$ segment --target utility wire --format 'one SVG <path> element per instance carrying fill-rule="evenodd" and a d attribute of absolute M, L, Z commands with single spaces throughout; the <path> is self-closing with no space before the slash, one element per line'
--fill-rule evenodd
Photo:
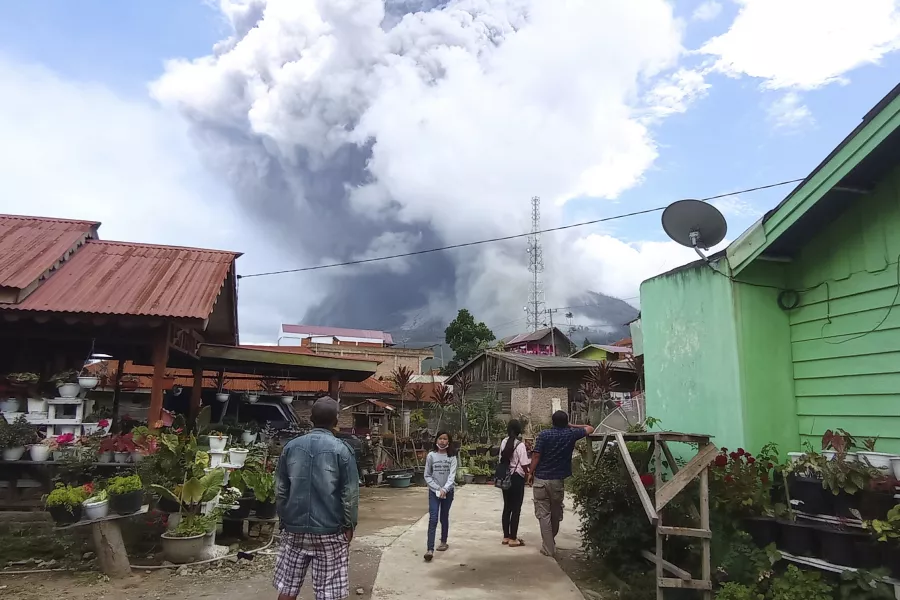
<path fill-rule="evenodd" d="M 391 255 L 312 266 L 242 275 L 238 275 L 238 279 L 268 276 L 311 271 L 370 263 L 425 254 L 528 237 L 537 233 L 549 233 L 656 212 L 664 210 L 667 206 L 662 206 L 623 214 L 544 229 L 537 232 L 528 231 L 524 233 L 485 239 L 469 242 Z M 803 181 L 803 179 L 795 179 L 721 194 L 698 199 L 704 202 L 736 195 L 773 188 Z"/>

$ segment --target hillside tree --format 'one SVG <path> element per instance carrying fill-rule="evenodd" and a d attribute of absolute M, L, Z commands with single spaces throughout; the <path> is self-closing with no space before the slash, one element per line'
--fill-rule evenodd
<path fill-rule="evenodd" d="M 447 372 L 453 372 L 473 358 L 480 352 L 489 346 L 490 342 L 495 339 L 495 335 L 484 322 L 477 322 L 468 309 L 460 309 L 456 317 L 445 330 L 445 338 L 446 342 L 454 352 L 454 358 L 448 365 Z"/>

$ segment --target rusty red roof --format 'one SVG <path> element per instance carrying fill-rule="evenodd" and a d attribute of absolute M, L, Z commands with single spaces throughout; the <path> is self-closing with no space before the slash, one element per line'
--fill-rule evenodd
<path fill-rule="evenodd" d="M 234 261 L 240 253 L 169 246 L 90 240 L 23 301 L 17 304 L 0 304 L 0 309 L 54 312 L 153 316 L 202 319 L 208 318 Z"/>
<path fill-rule="evenodd" d="M 11 215 L 0 215 L 0 287 L 7 287 L 21 290 L 29 286 L 54 267 L 72 251 L 91 237 L 95 237 L 100 223 L 96 222 Z"/>
<path fill-rule="evenodd" d="M 381 331 L 321 326 L 316 326 L 297 324 L 282 324 L 282 332 L 287 333 L 314 336 L 318 337 L 322 336 L 345 337 L 382 340 L 386 344 L 393 345 L 392 334 Z"/>

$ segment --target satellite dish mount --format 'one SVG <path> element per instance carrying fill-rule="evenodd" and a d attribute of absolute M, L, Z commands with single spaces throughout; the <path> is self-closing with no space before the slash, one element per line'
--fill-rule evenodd
<path fill-rule="evenodd" d="M 709 263 L 709 258 L 702 252 L 719 243 L 724 239 L 727 232 L 727 224 L 721 213 L 715 207 L 705 202 L 689 199 L 675 202 L 668 206 L 662 214 L 662 226 L 669 237 L 681 245 L 692 248 L 703 259 Z"/>

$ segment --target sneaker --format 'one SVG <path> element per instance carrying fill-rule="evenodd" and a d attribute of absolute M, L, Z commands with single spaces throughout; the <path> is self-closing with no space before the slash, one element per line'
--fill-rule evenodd
<path fill-rule="evenodd" d="M 425 562 L 431 562 L 433 558 L 433 551 L 429 551 L 425 553 L 424 558 Z"/>
<path fill-rule="evenodd" d="M 448 550 L 449 548 L 448 543 L 444 542 L 437 547 L 437 551 L 443 552 Z"/>

